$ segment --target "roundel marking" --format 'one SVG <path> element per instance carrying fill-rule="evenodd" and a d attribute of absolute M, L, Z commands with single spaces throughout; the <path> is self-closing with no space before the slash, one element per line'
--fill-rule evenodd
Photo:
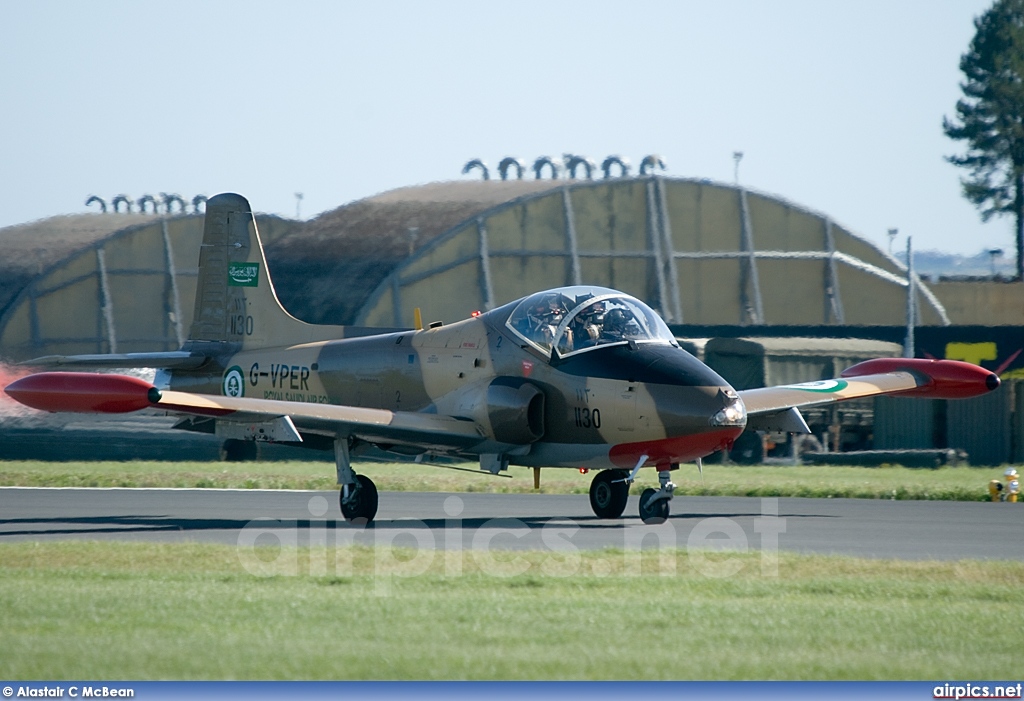
<path fill-rule="evenodd" d="M 813 382 L 804 383 L 797 385 L 789 385 L 785 387 L 788 389 L 795 389 L 805 391 L 823 393 L 832 393 L 841 391 L 848 386 L 848 382 L 840 379 L 832 379 Z"/>
<path fill-rule="evenodd" d="M 222 391 L 225 396 L 234 397 L 240 397 L 244 396 L 244 377 L 240 366 L 233 366 L 226 371 L 222 383 Z"/>

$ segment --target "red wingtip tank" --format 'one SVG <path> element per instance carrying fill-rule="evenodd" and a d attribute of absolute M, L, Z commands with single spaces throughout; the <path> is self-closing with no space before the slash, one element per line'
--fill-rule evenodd
<path fill-rule="evenodd" d="M 952 360 L 940 360 L 909 358 L 877 358 L 858 363 L 841 373 L 843 378 L 853 378 L 867 375 L 897 372 L 907 372 L 918 378 L 919 384 L 917 388 L 899 393 L 900 396 L 914 396 L 941 399 L 962 399 L 983 395 L 998 388 L 1000 384 L 998 376 L 989 370 L 967 362 Z"/>
<path fill-rule="evenodd" d="M 126 413 L 150 407 L 159 397 L 159 393 L 153 385 L 139 378 L 121 375 L 67 372 L 46 372 L 26 376 L 6 386 L 4 392 L 15 400 L 29 407 L 50 412 L 105 413 Z"/>

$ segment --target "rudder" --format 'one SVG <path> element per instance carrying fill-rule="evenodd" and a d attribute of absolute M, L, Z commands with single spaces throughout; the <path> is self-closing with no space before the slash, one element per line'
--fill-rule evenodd
<path fill-rule="evenodd" d="M 207 201 L 203 239 L 201 247 L 194 313 L 189 335 L 189 341 L 210 342 L 225 342 L 239 345 L 244 349 L 287 345 L 311 338 L 311 329 L 320 328 L 325 338 L 330 336 L 329 327 L 314 327 L 295 318 L 285 310 L 279 301 L 270 278 L 254 215 L 246 198 L 237 194 L 227 193 L 214 196 Z"/>

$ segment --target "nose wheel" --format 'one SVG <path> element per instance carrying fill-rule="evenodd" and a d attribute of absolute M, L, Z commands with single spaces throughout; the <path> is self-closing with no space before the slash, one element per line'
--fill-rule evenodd
<path fill-rule="evenodd" d="M 639 510 L 639 516 L 644 523 L 650 525 L 658 525 L 664 523 L 670 514 L 669 502 L 672 498 L 676 485 L 670 481 L 670 470 L 676 468 L 678 464 L 674 464 L 663 469 L 660 465 L 658 469 L 659 486 L 657 490 L 650 488 L 644 490 L 640 497 Z"/>
<path fill-rule="evenodd" d="M 624 470 L 603 470 L 594 477 L 590 489 L 590 502 L 595 515 L 603 519 L 610 519 L 619 518 L 624 511 L 627 503 L 629 491 L 628 472 Z"/>
<path fill-rule="evenodd" d="M 648 488 L 643 491 L 640 498 L 639 513 L 641 519 L 645 524 L 652 525 L 658 525 L 664 523 L 667 519 L 670 511 L 669 506 L 669 498 L 664 497 L 657 498 L 659 490 Z"/>

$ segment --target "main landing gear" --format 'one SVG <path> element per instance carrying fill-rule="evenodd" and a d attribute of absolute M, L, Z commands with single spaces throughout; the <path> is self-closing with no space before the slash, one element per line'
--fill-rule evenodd
<path fill-rule="evenodd" d="M 620 518 L 627 504 L 629 489 L 640 467 L 648 458 L 644 455 L 632 473 L 625 470 L 603 470 L 594 477 L 590 489 L 590 502 L 595 515 L 604 519 Z M 669 514 L 669 502 L 673 497 L 675 486 L 670 480 L 669 475 L 670 471 L 678 468 L 678 464 L 674 464 L 658 467 L 659 489 L 646 488 L 640 496 L 639 516 L 645 524 L 655 525 L 664 523 Z"/>
<path fill-rule="evenodd" d="M 378 495 L 376 487 L 372 480 L 364 475 L 356 475 L 356 483 L 354 487 L 343 485 L 340 495 L 340 508 L 345 519 L 352 522 L 357 522 L 361 519 L 364 524 L 372 521 L 375 516 L 378 505 Z M 347 499 L 345 492 L 348 491 Z"/>
<path fill-rule="evenodd" d="M 378 506 L 378 495 L 376 487 L 372 480 L 364 475 L 356 475 L 351 466 L 348 439 L 339 437 L 334 440 L 338 484 L 341 485 L 340 496 L 340 508 L 345 519 L 356 524 L 366 525 L 375 518 Z"/>
<path fill-rule="evenodd" d="M 599 518 L 608 519 L 620 518 L 625 509 L 627 502 L 630 484 L 627 480 L 629 473 L 625 470 L 603 470 L 594 477 L 590 489 L 590 501 L 593 511 Z"/>

